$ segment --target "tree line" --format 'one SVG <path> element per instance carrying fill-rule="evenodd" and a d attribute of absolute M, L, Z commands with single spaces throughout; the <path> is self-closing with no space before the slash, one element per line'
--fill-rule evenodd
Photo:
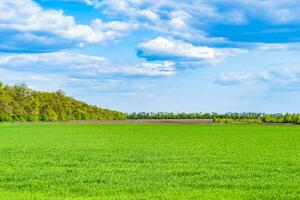
<path fill-rule="evenodd" d="M 212 113 L 168 113 L 164 112 L 152 113 L 148 113 L 142 112 L 140 113 L 132 113 L 127 115 L 127 119 L 211 119 L 215 122 L 222 123 L 289 123 L 300 124 L 300 114 L 288 114 L 290 113 L 282 114 L 281 113 L 275 114 L 257 113 L 253 112 L 237 113 L 228 113 L 224 114 Z"/>
<path fill-rule="evenodd" d="M 84 120 L 121 120 L 126 119 L 126 114 L 119 112 L 101 108 L 87 104 L 65 95 L 63 91 L 51 92 L 42 92 L 34 91 L 22 84 L 10 86 L 0 82 L 0 121 L 28 121 L 32 122 L 39 121 L 61 121 Z"/>
<path fill-rule="evenodd" d="M 250 112 L 244 113 L 228 113 L 224 114 L 212 113 L 166 113 L 168 112 L 147 113 L 143 112 L 126 114 L 121 112 L 100 108 L 77 100 L 71 97 L 66 96 L 64 92 L 60 90 L 55 92 L 41 92 L 35 91 L 22 84 L 10 86 L 0 82 L 0 122 L 7 121 L 28 121 L 32 122 L 39 121 L 64 121 L 87 120 L 119 120 L 154 119 L 211 119 L 215 122 L 222 123 L 289 123 L 300 124 L 300 114 L 271 114 Z"/>

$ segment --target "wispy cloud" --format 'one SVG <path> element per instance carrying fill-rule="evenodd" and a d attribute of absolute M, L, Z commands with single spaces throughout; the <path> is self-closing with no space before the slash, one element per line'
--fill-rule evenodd
<path fill-rule="evenodd" d="M 215 80 L 215 83 L 222 85 L 238 85 L 251 82 L 255 82 L 259 84 L 264 84 L 270 91 L 287 92 L 300 91 L 300 65 L 290 65 L 286 64 L 286 66 L 279 67 L 275 69 L 267 69 L 257 72 L 232 72 L 220 74 Z"/>
<path fill-rule="evenodd" d="M 29 54 L 0 54 L 0 67 L 11 70 L 20 71 L 34 72 L 47 73 L 60 73 L 71 76 L 78 77 L 93 78 L 97 78 L 101 77 L 105 75 L 124 76 L 136 75 L 145 76 L 166 76 L 174 74 L 173 67 L 174 64 L 171 62 L 155 63 L 147 63 L 147 62 L 135 65 L 130 65 L 118 66 L 110 61 L 103 57 L 63 52 L 55 52 L 53 53 Z"/>
<path fill-rule="evenodd" d="M 215 82 L 222 85 L 234 85 L 243 83 L 253 78 L 254 77 L 251 73 L 233 72 L 231 73 L 224 73 L 219 75 Z"/>
<path fill-rule="evenodd" d="M 247 16 L 265 20 L 269 22 L 274 23 L 280 24 L 289 23 L 297 21 L 299 22 L 300 18 L 298 14 L 300 9 L 299 1 L 295 0 L 278 1 L 270 0 L 263 0 L 265 1 L 257 0 L 234 0 L 230 1 L 224 0 L 219 0 L 217 1 L 212 1 L 212 5 L 213 4 L 217 6 L 224 5 L 228 5 L 230 9 L 238 9 L 243 12 Z"/>

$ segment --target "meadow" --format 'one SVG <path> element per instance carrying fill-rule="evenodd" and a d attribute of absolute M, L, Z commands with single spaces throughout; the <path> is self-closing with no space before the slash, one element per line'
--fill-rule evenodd
<path fill-rule="evenodd" d="M 176 199 L 300 199 L 300 126 L 267 126 L 245 125 L 102 125 L 70 125 L 0 124 L 0 199 L 20 199 L 24 200 L 39 199 L 45 200 L 68 199 Z"/>

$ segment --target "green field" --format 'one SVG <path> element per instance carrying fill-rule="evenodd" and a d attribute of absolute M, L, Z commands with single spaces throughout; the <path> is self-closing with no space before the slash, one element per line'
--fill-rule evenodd
<path fill-rule="evenodd" d="M 201 125 L 24 125 L 2 124 L 0 128 L 0 199 L 40 199 L 44 200 L 55 199 L 222 199 L 300 199 L 300 127 L 294 126 Z"/>

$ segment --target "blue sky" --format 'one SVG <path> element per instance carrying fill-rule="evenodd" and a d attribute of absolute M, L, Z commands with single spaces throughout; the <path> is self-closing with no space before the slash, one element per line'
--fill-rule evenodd
<path fill-rule="evenodd" d="M 50 91 L 61 89 L 69 95 L 92 104 L 126 112 L 159 111 L 188 112 L 242 112 L 247 111 L 278 113 L 276 112 L 300 112 L 298 102 L 300 98 L 300 26 L 300 4 L 298 0 L 275 1 L 271 0 L 163 0 L 157 1 L 147 0 L 0 0 L 0 81 L 9 84 L 24 83 L 35 90 Z"/>

